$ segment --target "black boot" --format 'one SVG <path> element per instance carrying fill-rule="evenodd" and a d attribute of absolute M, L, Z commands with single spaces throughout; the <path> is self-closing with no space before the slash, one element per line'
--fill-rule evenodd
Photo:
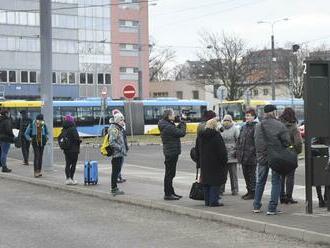
<path fill-rule="evenodd" d="M 2 172 L 6 173 L 10 173 L 12 170 L 7 167 L 2 167 Z"/>
<path fill-rule="evenodd" d="M 324 202 L 322 198 L 322 202 L 320 199 L 319 202 L 319 207 L 321 208 L 325 208 L 326 206 L 325 202 Z"/>

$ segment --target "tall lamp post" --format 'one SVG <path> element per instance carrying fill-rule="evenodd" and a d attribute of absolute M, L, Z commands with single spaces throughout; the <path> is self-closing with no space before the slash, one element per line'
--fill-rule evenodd
<path fill-rule="evenodd" d="M 256 23 L 261 24 L 267 24 L 271 25 L 271 61 L 270 68 L 271 72 L 270 72 L 272 91 L 272 100 L 275 100 L 276 96 L 275 91 L 274 70 L 274 62 L 276 62 L 276 59 L 274 51 L 274 25 L 279 22 L 283 21 L 287 21 L 290 19 L 286 18 L 281 18 L 283 19 L 279 19 L 272 21 L 259 21 Z"/>

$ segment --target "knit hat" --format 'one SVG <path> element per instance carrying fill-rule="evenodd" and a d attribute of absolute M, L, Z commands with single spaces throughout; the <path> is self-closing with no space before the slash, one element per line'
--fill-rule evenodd
<path fill-rule="evenodd" d="M 122 113 L 119 112 L 115 114 L 114 115 L 113 119 L 115 123 L 119 123 L 120 121 L 124 121 L 124 117 Z"/>
<path fill-rule="evenodd" d="M 206 121 L 210 120 L 211 119 L 216 117 L 216 113 L 214 111 L 210 110 L 209 110 L 205 112 L 203 116 L 203 120 Z"/>
<path fill-rule="evenodd" d="M 74 123 L 74 117 L 70 115 L 67 115 L 64 117 L 64 121 L 71 122 L 69 123 Z"/>
<path fill-rule="evenodd" d="M 211 118 L 213 119 L 208 120 L 206 123 L 205 127 L 210 129 L 214 129 L 215 130 L 218 126 L 218 122 L 216 118 Z"/>
<path fill-rule="evenodd" d="M 264 113 L 269 113 L 274 111 L 277 110 L 276 106 L 271 104 L 267 104 L 269 105 L 265 105 L 264 108 Z"/>
<path fill-rule="evenodd" d="M 39 114 L 36 116 L 36 120 L 42 120 L 40 121 L 44 120 L 44 118 L 43 114 Z"/>

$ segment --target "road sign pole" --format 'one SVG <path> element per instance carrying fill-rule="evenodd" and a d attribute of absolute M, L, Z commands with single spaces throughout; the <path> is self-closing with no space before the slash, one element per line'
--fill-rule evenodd
<path fill-rule="evenodd" d="M 130 127 L 131 135 L 132 143 L 134 139 L 133 130 L 133 126 L 132 111 L 132 102 L 131 100 L 127 100 L 129 101 L 129 111 Z"/>

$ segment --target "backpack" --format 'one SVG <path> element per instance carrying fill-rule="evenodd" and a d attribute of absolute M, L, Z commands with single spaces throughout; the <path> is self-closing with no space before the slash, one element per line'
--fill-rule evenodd
<path fill-rule="evenodd" d="M 71 147 L 71 142 L 67 134 L 67 131 L 62 129 L 62 130 L 58 138 L 58 142 L 59 146 L 62 150 L 69 150 Z"/>
<path fill-rule="evenodd" d="M 109 139 L 109 134 L 106 134 L 103 140 L 102 145 L 100 149 L 100 151 L 103 156 L 107 156 L 108 157 L 112 156 L 114 151 L 112 147 L 110 146 Z"/>

